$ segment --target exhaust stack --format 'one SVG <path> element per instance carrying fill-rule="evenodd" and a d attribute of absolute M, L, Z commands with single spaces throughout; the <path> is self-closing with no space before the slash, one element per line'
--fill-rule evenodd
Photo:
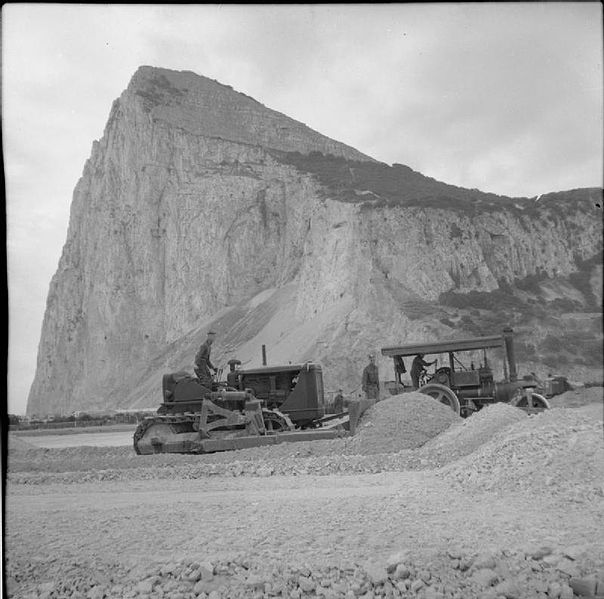
<path fill-rule="evenodd" d="M 511 382 L 516 382 L 518 379 L 514 350 L 513 331 L 510 327 L 503 329 L 503 336 L 505 344 L 508 364 L 509 364 L 509 374 Z"/>

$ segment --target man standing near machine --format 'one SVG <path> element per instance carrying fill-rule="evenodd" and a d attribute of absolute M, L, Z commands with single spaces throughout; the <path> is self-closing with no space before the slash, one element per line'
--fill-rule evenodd
<path fill-rule="evenodd" d="M 369 364 L 364 368 L 362 376 L 362 389 L 366 395 L 366 399 L 370 399 L 379 400 L 379 375 L 378 368 L 375 363 L 375 355 L 371 354 L 369 356 Z"/>

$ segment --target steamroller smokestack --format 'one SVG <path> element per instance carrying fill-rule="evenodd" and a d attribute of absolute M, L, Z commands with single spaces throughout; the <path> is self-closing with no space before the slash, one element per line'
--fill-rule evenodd
<path fill-rule="evenodd" d="M 508 327 L 503 330 L 503 335 L 509 367 L 510 381 L 514 382 L 518 380 L 514 349 L 513 330 Z"/>
<path fill-rule="evenodd" d="M 262 348 L 262 362 L 263 366 L 266 366 L 267 362 L 266 357 L 266 347 L 263 343 Z"/>

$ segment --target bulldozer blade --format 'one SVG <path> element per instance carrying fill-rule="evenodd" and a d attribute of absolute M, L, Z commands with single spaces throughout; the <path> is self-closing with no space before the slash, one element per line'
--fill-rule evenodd
<path fill-rule="evenodd" d="M 328 429 L 326 430 L 298 431 L 277 433 L 273 435 L 257 436 L 246 436 L 218 439 L 204 439 L 199 443 L 204 453 L 235 450 L 268 445 L 274 445 L 286 442 L 294 442 L 311 441 L 323 439 L 333 439 L 349 435 L 346 431 L 334 429 Z"/>

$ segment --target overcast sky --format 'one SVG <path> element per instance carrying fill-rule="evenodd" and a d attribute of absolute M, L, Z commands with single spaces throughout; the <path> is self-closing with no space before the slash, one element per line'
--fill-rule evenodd
<path fill-rule="evenodd" d="M 2 12 L 2 81 L 3 143 L 6 185 L 9 294 L 9 412 L 23 414 L 33 376 L 47 294 L 66 237 L 72 193 L 94 141 L 101 138 L 111 105 L 141 64 L 190 71 L 213 78 L 327 135 L 387 163 L 398 162 L 447 183 L 513 196 L 531 196 L 551 191 L 602 185 L 602 6 L 597 3 L 545 3 L 330 5 L 109 5 L 4 4 Z"/>

